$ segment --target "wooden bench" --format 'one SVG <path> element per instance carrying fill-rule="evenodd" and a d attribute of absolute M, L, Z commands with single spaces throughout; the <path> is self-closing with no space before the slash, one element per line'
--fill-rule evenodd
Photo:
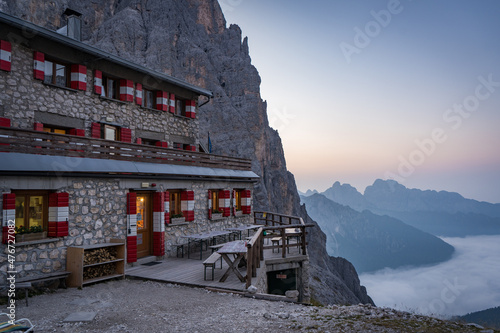
<path fill-rule="evenodd" d="M 181 243 L 177 244 L 172 244 L 173 247 L 176 247 L 176 256 L 179 257 L 179 251 L 181 251 L 181 255 L 182 259 L 184 256 L 184 245 L 188 245 L 187 244 Z"/>
<path fill-rule="evenodd" d="M 223 244 L 219 244 L 210 246 L 208 247 L 212 250 L 212 254 L 213 253 L 217 250 L 224 246 L 225 244 L 226 243 L 221 243 Z"/>
<path fill-rule="evenodd" d="M 58 272 L 36 276 L 31 276 L 18 279 L 16 279 L 16 283 L 21 283 L 26 282 L 35 283 L 42 282 L 46 281 L 59 280 L 62 288 L 66 289 L 66 283 L 65 279 L 68 277 L 71 272 L 67 271 L 61 271 L 63 272 Z"/>
<path fill-rule="evenodd" d="M 282 238 L 280 237 L 273 237 L 272 239 L 271 237 L 272 246 L 278 245 L 277 246 L 281 245 L 280 244 L 280 242 Z M 274 248 L 272 248 L 272 252 L 274 253 Z M 279 252 L 279 246 L 278 248 L 278 254 Z"/>
<path fill-rule="evenodd" d="M 214 252 L 203 262 L 204 268 L 204 280 L 206 280 L 206 272 L 207 268 L 211 268 L 212 270 L 212 280 L 214 280 L 214 271 L 216 266 L 216 262 L 220 259 L 220 264 L 222 269 L 222 257 L 219 253 L 215 252 Z"/>
<path fill-rule="evenodd" d="M 17 289 L 22 290 L 24 289 L 25 293 L 25 298 L 26 306 L 28 306 L 28 290 L 32 288 L 32 284 L 29 282 L 18 282 L 16 281 L 15 285 L 17 291 Z"/>

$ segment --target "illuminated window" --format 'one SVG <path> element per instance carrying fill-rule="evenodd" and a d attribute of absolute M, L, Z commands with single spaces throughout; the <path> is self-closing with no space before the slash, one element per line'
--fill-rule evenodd
<path fill-rule="evenodd" d="M 179 217 L 181 216 L 178 216 L 182 214 L 181 207 L 181 190 L 169 190 L 170 196 L 169 200 L 170 204 L 170 214 L 171 218 Z"/>
<path fill-rule="evenodd" d="M 219 213 L 219 190 L 211 190 L 211 199 L 212 205 L 211 210 L 212 208 L 212 213 Z"/>
<path fill-rule="evenodd" d="M 16 196 L 15 203 L 15 221 L 16 227 L 23 227 L 27 229 L 34 227 L 39 227 L 44 229 L 42 230 L 47 230 L 48 212 L 48 191 L 15 191 Z"/>
<path fill-rule="evenodd" d="M 234 192 L 234 203 L 236 211 L 242 210 L 241 205 L 242 189 L 235 189 Z"/>

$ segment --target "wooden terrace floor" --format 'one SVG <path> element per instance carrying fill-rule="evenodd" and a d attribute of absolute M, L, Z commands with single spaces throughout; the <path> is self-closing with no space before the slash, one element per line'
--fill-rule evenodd
<path fill-rule="evenodd" d="M 211 250 L 203 251 L 203 260 L 199 260 L 199 252 L 195 251 L 188 260 L 187 254 L 182 258 L 170 257 L 157 262 L 161 263 L 150 266 L 143 265 L 127 268 L 124 274 L 128 277 L 139 278 L 161 282 L 199 287 L 209 287 L 233 291 L 246 291 L 245 282 L 241 282 L 232 271 L 225 282 L 218 282 L 228 267 L 223 259 L 222 270 L 218 261 L 214 274 L 214 281 L 208 280 L 204 281 L 204 268 L 203 261 L 210 256 Z M 281 258 L 281 250 L 278 254 L 276 249 L 274 253 L 269 249 L 264 251 L 264 256 L 265 260 Z M 290 247 L 290 253 L 287 253 L 287 258 L 300 255 L 299 250 L 295 247 Z M 207 267 L 207 279 L 211 279 L 211 269 Z M 243 267 L 239 270 L 244 277 L 246 274 L 246 267 Z M 262 260 L 260 269 L 263 269 L 265 264 Z"/>

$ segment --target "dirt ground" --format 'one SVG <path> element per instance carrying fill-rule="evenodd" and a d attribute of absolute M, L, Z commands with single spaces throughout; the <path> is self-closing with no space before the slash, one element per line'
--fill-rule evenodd
<path fill-rule="evenodd" d="M 317 307 L 281 302 L 261 300 L 236 295 L 149 281 L 123 279 L 87 286 L 82 289 L 69 288 L 31 297 L 27 308 L 23 299 L 17 302 L 17 318 L 29 318 L 36 327 L 35 332 L 65 332 L 69 333 L 92 332 L 120 333 L 139 332 L 185 332 L 194 333 L 217 332 L 494 332 L 474 326 L 450 322 L 386 308 L 379 308 L 368 305 L 338 306 Z M 95 312 L 95 318 L 88 322 L 63 322 L 68 316 L 78 312 Z"/>

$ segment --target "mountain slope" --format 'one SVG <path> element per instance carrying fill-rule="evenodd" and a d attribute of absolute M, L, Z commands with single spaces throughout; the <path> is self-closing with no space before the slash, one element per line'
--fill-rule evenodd
<path fill-rule="evenodd" d="M 410 189 L 392 180 L 385 181 L 378 179 L 372 185 L 367 187 L 363 195 L 350 185 L 337 182 L 323 193 L 328 198 L 341 204 L 347 205 L 358 211 L 369 210 L 376 214 L 391 216 L 419 229 L 437 236 L 462 237 L 469 235 L 500 234 L 500 204 L 492 204 L 464 198 L 457 193 L 442 191 L 438 192 L 427 190 Z"/>
<path fill-rule="evenodd" d="M 413 266 L 432 264 L 450 259 L 454 250 L 452 246 L 433 236 L 407 225 L 396 219 L 386 216 L 378 216 L 368 211 L 358 212 L 349 207 L 338 204 L 328 199 L 322 195 L 317 194 L 302 198 L 311 217 L 316 220 L 328 237 L 327 250 L 330 255 L 341 256 L 346 258 L 353 263 L 358 272 L 364 272 L 373 271 L 387 267 L 394 268 L 405 266 Z"/>
<path fill-rule="evenodd" d="M 461 320 L 462 321 L 475 323 L 479 324 L 483 326 L 494 328 L 500 331 L 500 307 L 492 308 L 472 313 L 462 316 L 453 319 Z"/>

